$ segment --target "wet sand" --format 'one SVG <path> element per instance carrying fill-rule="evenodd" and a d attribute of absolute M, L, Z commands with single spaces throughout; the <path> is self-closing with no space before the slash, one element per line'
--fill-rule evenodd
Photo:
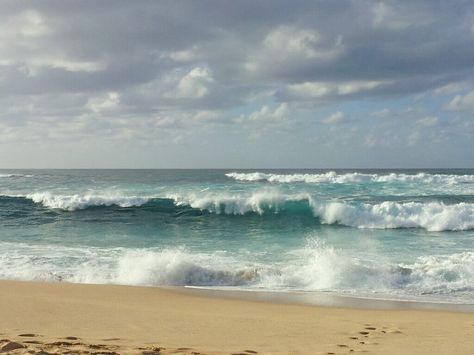
<path fill-rule="evenodd" d="M 378 354 L 472 354 L 474 347 L 474 313 L 466 312 L 462 308 L 450 310 L 436 309 L 408 309 L 411 307 L 370 307 L 370 301 L 365 300 L 365 307 L 319 306 L 306 304 L 289 299 L 280 300 L 267 296 L 263 298 L 232 294 L 223 295 L 203 290 L 173 289 L 103 285 L 82 285 L 62 283 L 48 283 L 0 281 L 0 351 L 13 354 L 41 353 L 86 354 L 111 354 L 118 353 L 155 354 L 345 354 L 360 352 Z"/>

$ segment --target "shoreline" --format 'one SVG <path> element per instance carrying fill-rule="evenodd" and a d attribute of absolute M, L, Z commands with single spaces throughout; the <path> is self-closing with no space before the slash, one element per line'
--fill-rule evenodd
<path fill-rule="evenodd" d="M 351 308 L 291 303 L 287 300 L 251 299 L 236 298 L 235 294 L 227 297 L 205 290 L 149 287 L 12 281 L 0 281 L 0 350 L 7 346 L 23 346 L 8 353 L 25 354 L 29 351 L 52 353 L 82 352 L 112 354 L 122 353 L 139 354 L 251 354 L 346 354 L 360 352 L 382 354 L 471 354 L 474 347 L 474 313 L 444 310 Z"/>
<path fill-rule="evenodd" d="M 258 301 L 274 303 L 291 304 L 325 307 L 336 307 L 352 309 L 383 310 L 424 310 L 474 313 L 474 303 L 457 303 L 421 300 L 381 298 L 338 294 L 332 292 L 310 291 L 279 291 L 257 290 L 237 290 L 215 289 L 204 287 L 185 286 L 181 287 L 166 286 L 158 288 L 171 289 L 180 292 L 187 292 L 204 295 L 209 297 L 226 298 L 241 300 Z"/>

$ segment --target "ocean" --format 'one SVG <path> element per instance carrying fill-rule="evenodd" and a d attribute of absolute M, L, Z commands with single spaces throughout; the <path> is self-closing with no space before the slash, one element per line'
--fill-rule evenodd
<path fill-rule="evenodd" d="M 273 291 L 278 292 L 301 291 L 316 296 L 322 292 L 358 297 L 452 303 L 474 303 L 474 170 L 126 170 L 11 170 L 0 170 L 0 279 L 154 286 L 188 286 L 224 290 Z"/>

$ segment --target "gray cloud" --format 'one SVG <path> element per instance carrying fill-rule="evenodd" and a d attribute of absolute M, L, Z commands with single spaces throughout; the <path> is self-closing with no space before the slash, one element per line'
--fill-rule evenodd
<path fill-rule="evenodd" d="M 192 137 L 188 131 L 211 132 L 216 129 L 248 132 L 243 134 L 260 137 L 263 132 L 293 132 L 289 127 L 308 127 L 310 121 L 359 125 L 355 115 L 338 106 L 353 102 L 372 102 L 375 107 L 380 100 L 396 100 L 418 94 L 448 95 L 443 104 L 453 112 L 472 111 L 472 80 L 474 72 L 474 7 L 471 2 L 461 0 L 453 2 L 425 0 L 405 1 L 201 1 L 22 1 L 5 0 L 0 3 L 0 116 L 1 142 L 12 141 L 21 135 L 37 141 L 73 137 L 80 139 L 100 135 L 122 139 L 158 140 L 167 133 L 174 131 L 172 141 L 179 141 L 178 137 Z M 416 118 L 422 127 L 433 129 L 445 121 L 432 111 Z M 351 119 L 334 115 L 344 111 Z M 323 106 L 329 107 L 327 112 L 317 111 Z M 469 119 L 460 117 L 464 125 Z"/>

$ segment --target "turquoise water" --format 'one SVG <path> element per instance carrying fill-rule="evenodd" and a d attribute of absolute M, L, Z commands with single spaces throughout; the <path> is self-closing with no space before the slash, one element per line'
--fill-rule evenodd
<path fill-rule="evenodd" d="M 228 289 L 288 291 L 322 291 L 356 296 L 474 304 L 474 170 L 366 170 L 360 171 L 292 170 L 38 170 L 0 170 L 0 279 L 64 281 L 86 283 L 108 283 L 138 285 L 181 285 Z"/>

